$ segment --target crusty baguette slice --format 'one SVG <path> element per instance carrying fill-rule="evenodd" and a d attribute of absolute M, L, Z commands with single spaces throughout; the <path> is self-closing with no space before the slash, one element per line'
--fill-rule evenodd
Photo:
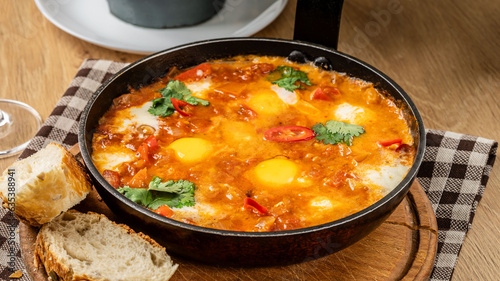
<path fill-rule="evenodd" d="M 50 221 L 61 213 L 69 209 L 84 199 L 91 190 L 92 186 L 89 177 L 80 163 L 63 147 L 57 144 L 51 143 L 41 150 L 29 157 L 13 163 L 3 174 L 0 178 L 0 196 L 3 202 L 3 206 L 14 211 L 18 218 L 34 226 L 40 226 Z"/>
<path fill-rule="evenodd" d="M 35 254 L 43 264 L 48 274 L 56 274 L 60 281 L 87 280 L 92 281 L 142 281 L 161 281 L 168 280 L 174 273 L 178 265 L 174 265 L 163 247 L 148 236 L 141 233 L 137 233 L 125 225 L 117 224 L 109 220 L 103 215 L 90 212 L 86 214 L 71 210 L 62 214 L 42 227 L 37 235 Z"/>

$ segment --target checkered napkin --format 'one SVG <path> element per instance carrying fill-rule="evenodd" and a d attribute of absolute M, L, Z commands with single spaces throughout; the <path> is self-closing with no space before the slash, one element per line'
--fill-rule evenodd
<path fill-rule="evenodd" d="M 432 275 L 430 280 L 450 280 L 465 236 L 471 225 L 477 205 L 482 196 L 496 156 L 497 142 L 483 138 L 449 132 L 433 130 L 427 130 L 427 146 L 422 165 L 418 174 L 418 179 L 427 194 L 435 212 L 438 224 L 438 251 Z M 19 158 L 26 158 L 51 142 L 56 142 L 68 148 L 77 143 L 78 125 L 78 120 L 82 111 L 96 89 L 111 76 L 127 64 L 102 60 L 86 60 L 80 68 L 77 74 L 43 126 Z M 6 210 L 0 209 L 0 280 L 8 280 L 12 269 L 21 270 L 24 274 L 20 280 L 29 280 L 22 262 L 19 246 L 19 236 L 17 232 L 19 222 Z M 15 235 L 13 239 L 8 237 Z"/>

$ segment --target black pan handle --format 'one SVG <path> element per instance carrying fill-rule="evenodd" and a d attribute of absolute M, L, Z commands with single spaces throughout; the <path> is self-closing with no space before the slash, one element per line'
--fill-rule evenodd
<path fill-rule="evenodd" d="M 343 1 L 344 0 L 297 0 L 294 33 L 294 40 L 300 40 L 320 44 L 337 50 Z"/>

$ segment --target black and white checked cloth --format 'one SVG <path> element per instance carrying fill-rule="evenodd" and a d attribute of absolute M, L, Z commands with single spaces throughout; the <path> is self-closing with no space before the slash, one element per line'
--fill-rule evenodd
<path fill-rule="evenodd" d="M 418 179 L 426 192 L 436 214 L 438 225 L 438 251 L 432 275 L 430 280 L 450 280 L 465 236 L 471 225 L 477 205 L 483 194 L 491 170 L 495 160 L 498 143 L 492 140 L 451 132 L 432 130 L 427 130 L 427 149 L 424 157 L 424 161 L 418 174 Z M 26 158 L 51 142 L 55 142 L 69 148 L 77 142 L 78 122 L 80 115 L 88 101 L 99 86 L 127 64 L 103 60 L 86 60 L 80 68 L 77 74 L 43 126 L 19 158 Z M 0 209 L 0 280 L 12 280 L 7 277 L 12 273 L 9 263 L 13 258 L 14 269 L 23 271 L 23 277 L 17 280 L 30 281 L 22 262 L 19 244 L 18 226 L 19 222 L 5 209 Z M 8 238 L 15 233 L 15 239 Z"/>
<path fill-rule="evenodd" d="M 427 144 L 423 162 L 419 171 L 417 178 L 427 194 L 436 215 L 438 227 L 438 243 L 437 254 L 431 280 L 450 280 L 458 258 L 459 253 L 466 234 L 471 227 L 476 208 L 482 196 L 495 160 L 498 143 L 492 140 L 450 132 L 427 130 L 426 134 Z"/>

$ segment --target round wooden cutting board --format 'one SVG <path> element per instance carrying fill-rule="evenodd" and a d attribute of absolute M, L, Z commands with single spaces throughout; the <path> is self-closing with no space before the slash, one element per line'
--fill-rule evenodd
<path fill-rule="evenodd" d="M 173 256 L 174 262 L 179 264 L 179 268 L 171 280 L 269 280 L 399 280 L 428 280 L 433 267 L 437 246 L 437 225 L 435 216 L 426 195 L 419 184 L 415 182 L 404 200 L 391 216 L 379 227 L 365 238 L 353 245 L 337 253 L 315 260 L 287 266 L 255 268 L 238 268 L 210 266 L 193 262 Z M 44 281 L 49 280 L 42 265 L 36 268 L 34 257 L 34 245 L 38 229 L 21 223 L 20 228 L 20 240 L 22 253 L 28 272 L 31 276 L 33 281 Z M 120 222 L 103 203 L 95 190 L 81 203 L 74 208 L 80 211 L 92 211 L 105 214 L 111 219 Z M 325 241 L 324 247 L 328 247 L 328 241 Z"/>

